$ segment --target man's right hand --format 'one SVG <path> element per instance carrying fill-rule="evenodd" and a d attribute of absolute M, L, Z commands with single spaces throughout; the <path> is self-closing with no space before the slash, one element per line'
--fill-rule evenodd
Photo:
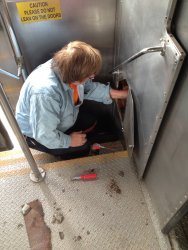
<path fill-rule="evenodd" d="M 71 142 L 70 147 L 76 147 L 84 145 L 86 142 L 87 141 L 86 134 L 84 134 L 80 131 L 81 132 L 74 132 L 70 134 L 71 138 Z"/>

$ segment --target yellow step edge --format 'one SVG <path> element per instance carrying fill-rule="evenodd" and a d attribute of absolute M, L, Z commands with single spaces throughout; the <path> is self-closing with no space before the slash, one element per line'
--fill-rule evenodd
<path fill-rule="evenodd" d="M 11 150 L 0 152 L 0 159 L 4 157 L 8 157 L 9 156 L 22 154 L 23 156 L 23 154 L 22 150 L 15 150 L 13 149 Z"/>
<path fill-rule="evenodd" d="M 9 150 L 0 152 L 0 159 L 11 156 L 16 155 L 24 156 L 24 154 L 22 150 L 21 149 L 15 150 L 16 149 L 13 149 Z M 32 155 L 39 154 L 46 154 L 48 153 L 41 152 L 30 148 L 30 150 L 32 154 Z"/>
<path fill-rule="evenodd" d="M 93 158 L 95 158 L 95 162 L 98 161 L 108 160 L 115 159 L 119 157 L 128 157 L 128 155 L 127 151 L 121 151 L 119 152 L 118 152 L 107 154 L 100 155 L 87 157 L 74 159 L 73 160 L 61 161 L 39 165 L 42 167 L 47 171 L 48 170 L 56 169 L 60 168 L 69 167 L 75 166 L 75 164 L 84 164 L 93 163 Z M 27 174 L 29 174 L 31 170 L 30 168 L 23 168 L 21 169 L 17 169 L 8 171 L 4 171 L 0 172 L 0 179 L 8 177 L 17 176 L 21 176 Z"/>
<path fill-rule="evenodd" d="M 9 159 L 1 159 L 0 162 L 0 167 L 10 166 L 11 164 L 11 166 L 16 165 L 21 163 L 25 163 L 28 164 L 26 159 L 22 154 L 21 157 L 19 157 L 11 159 L 7 158 Z M 35 160 L 36 161 L 43 161 L 41 160 L 54 162 L 58 161 L 58 158 L 52 155 L 47 154 L 43 153 L 39 154 L 33 155 L 33 157 Z"/>

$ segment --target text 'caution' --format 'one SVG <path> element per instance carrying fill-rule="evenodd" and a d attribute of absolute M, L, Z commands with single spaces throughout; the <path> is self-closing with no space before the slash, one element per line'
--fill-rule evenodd
<path fill-rule="evenodd" d="M 62 15 L 61 6 L 60 0 L 49 0 L 45 1 L 41 1 L 23 2 L 17 2 L 16 4 L 20 18 L 20 21 L 23 23 L 27 23 L 44 21 L 51 20 L 58 20 L 62 19 Z"/>

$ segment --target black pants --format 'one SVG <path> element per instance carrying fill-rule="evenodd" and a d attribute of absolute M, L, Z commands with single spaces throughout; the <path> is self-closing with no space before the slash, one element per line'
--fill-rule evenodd
<path fill-rule="evenodd" d="M 64 133 L 66 134 L 70 134 L 77 131 L 83 131 L 89 128 L 94 124 L 97 124 L 93 131 L 89 132 L 87 135 L 87 142 L 83 146 L 66 148 L 50 149 L 41 144 L 34 139 L 29 137 L 25 137 L 27 142 L 28 146 L 37 150 L 51 154 L 56 156 L 60 156 L 61 158 L 66 160 L 86 156 L 89 154 L 91 144 L 97 142 L 99 143 L 104 140 L 103 131 L 108 134 L 113 134 L 114 138 L 112 139 L 117 139 L 116 130 L 114 122 L 114 104 L 106 105 L 98 102 L 85 100 L 80 108 L 78 116 L 76 121 L 74 125 Z M 98 139 L 96 134 L 99 134 Z"/>

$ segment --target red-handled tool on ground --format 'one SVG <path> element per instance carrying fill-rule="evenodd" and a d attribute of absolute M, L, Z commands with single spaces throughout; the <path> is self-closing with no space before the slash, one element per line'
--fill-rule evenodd
<path fill-rule="evenodd" d="M 91 149 L 95 151 L 95 150 L 106 149 L 113 151 L 115 150 L 115 149 L 104 146 L 101 145 L 97 143 L 94 143 L 91 147 Z"/>
<path fill-rule="evenodd" d="M 87 181 L 92 180 L 96 180 L 97 178 L 97 174 L 95 173 L 91 173 L 89 174 L 81 175 L 73 178 L 72 181 L 79 180 Z"/>

